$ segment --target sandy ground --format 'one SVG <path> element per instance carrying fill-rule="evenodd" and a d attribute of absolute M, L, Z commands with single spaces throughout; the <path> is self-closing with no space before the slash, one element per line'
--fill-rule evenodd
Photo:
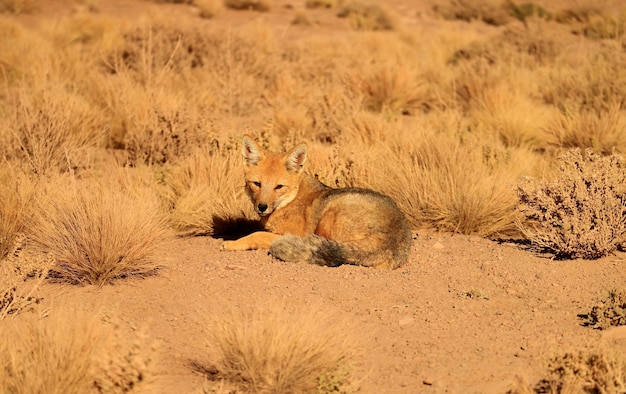
<path fill-rule="evenodd" d="M 626 283 L 622 254 L 596 261 L 553 261 L 547 256 L 538 256 L 516 244 L 494 242 L 476 237 L 441 235 L 418 235 L 414 241 L 410 261 L 403 267 L 392 272 L 351 266 L 331 268 L 281 262 L 270 257 L 266 251 L 219 252 L 219 240 L 208 237 L 178 239 L 162 251 L 160 261 L 165 268 L 159 276 L 119 283 L 99 289 L 48 285 L 44 290 L 46 299 L 55 303 L 69 303 L 88 310 L 114 311 L 131 330 L 143 326 L 159 343 L 160 375 L 150 393 L 197 393 L 205 387 L 204 377 L 190 368 L 190 362 L 206 357 L 208 338 L 207 314 L 225 306 L 278 305 L 282 302 L 293 308 L 322 308 L 346 317 L 364 340 L 365 351 L 355 374 L 362 393 L 505 393 L 518 375 L 535 382 L 541 375 L 546 357 L 601 340 L 601 332 L 582 326 L 577 314 L 589 312 L 597 299 L 605 297 L 609 289 L 622 286 Z M 613 340 L 612 345 L 626 347 L 625 340 Z"/>
<path fill-rule="evenodd" d="M 626 282 L 623 253 L 596 261 L 552 261 L 550 256 L 533 254 L 523 244 L 501 243 L 474 237 L 416 233 L 409 262 L 402 268 L 391 272 L 348 266 L 331 268 L 281 262 L 269 257 L 266 251 L 219 252 L 220 240 L 207 237 L 176 239 L 160 253 L 157 260 L 164 268 L 159 275 L 141 280 L 124 281 L 100 289 L 47 285 L 42 289 L 46 302 L 71 304 L 80 309 L 113 311 L 120 316 L 129 330 L 144 327 L 159 344 L 160 372 L 151 393 L 201 393 L 206 384 L 203 376 L 190 368 L 189 363 L 207 354 L 207 313 L 227 306 L 270 305 L 282 301 L 291 307 L 305 309 L 314 306 L 347 317 L 363 341 L 364 351 L 355 374 L 361 393 L 502 393 L 512 386 L 517 374 L 535 382 L 544 370 L 545 356 L 601 340 L 602 332 L 582 326 L 577 314 L 589 312 L 592 306 L 611 289 L 623 287 Z M 119 12 L 131 17 L 151 7 L 169 7 L 176 12 L 193 14 L 186 6 L 137 1 L 103 2 L 100 12 Z M 287 23 L 295 11 L 279 1 L 273 11 L 267 14 L 228 11 L 218 19 L 223 22 L 256 18 Z M 397 1 L 396 6 L 409 23 L 419 23 L 420 13 L 429 8 L 428 2 Z M 60 7 L 55 10 L 62 15 L 73 11 L 69 8 Z M 626 349 L 625 339 L 611 342 Z M 314 11 L 322 19 L 325 11 Z"/>

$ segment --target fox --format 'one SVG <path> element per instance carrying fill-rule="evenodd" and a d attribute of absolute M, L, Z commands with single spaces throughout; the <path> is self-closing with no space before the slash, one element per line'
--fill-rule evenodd
<path fill-rule="evenodd" d="M 412 233 L 405 215 L 390 197 L 370 189 L 353 187 L 343 188 L 331 188 L 303 170 L 307 159 L 307 144 L 302 142 L 282 154 L 263 150 L 252 137 L 246 134 L 242 141 L 245 190 L 264 229 L 233 241 L 223 241 L 220 249 L 232 251 L 240 250 L 267 249 L 273 257 L 286 262 L 305 262 L 322 266 L 335 267 L 345 264 L 379 268 L 395 269 L 405 264 L 409 256 L 412 242 Z"/>

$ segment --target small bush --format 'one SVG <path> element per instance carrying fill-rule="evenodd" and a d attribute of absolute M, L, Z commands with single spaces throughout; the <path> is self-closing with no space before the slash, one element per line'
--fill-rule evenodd
<path fill-rule="evenodd" d="M 0 260 L 4 259 L 14 247 L 17 237 L 24 233 L 35 192 L 35 184 L 24 174 L 17 170 L 7 166 L 0 169 L 0 183 L 2 186 L 0 189 Z"/>
<path fill-rule="evenodd" d="M 0 12 L 9 12 L 15 14 L 27 14 L 32 13 L 40 9 L 40 0 L 0 0 Z"/>
<path fill-rule="evenodd" d="M 491 25 L 499 26 L 504 25 L 510 22 L 512 18 L 508 11 L 498 1 L 492 0 L 481 0 L 477 1 L 467 0 L 450 0 L 448 5 L 437 5 L 433 7 L 435 11 L 446 19 L 453 20 L 460 20 L 469 22 L 474 20 L 478 20 Z"/>
<path fill-rule="evenodd" d="M 587 394 L 606 393 L 617 394 L 626 392 L 626 362 L 622 354 L 603 345 L 593 349 L 587 349 L 570 352 L 552 357 L 548 362 L 546 376 L 537 383 L 532 385 L 522 383 L 508 393 L 515 394 L 556 393 L 583 393 Z"/>
<path fill-rule="evenodd" d="M 327 8 L 327 9 L 336 7 L 337 5 L 337 1 L 335 0 L 306 0 L 305 3 L 305 7 L 310 9 L 323 8 Z"/>
<path fill-rule="evenodd" d="M 346 2 L 340 9 L 337 16 L 341 18 L 347 18 L 352 28 L 356 30 L 375 31 L 396 30 L 399 22 L 396 16 L 385 6 L 374 3 L 364 3 L 357 0 Z"/>
<path fill-rule="evenodd" d="M 11 315 L 14 316 L 28 307 L 41 301 L 41 298 L 36 295 L 40 285 L 45 279 L 54 262 L 51 256 L 44 257 L 40 256 L 23 256 L 23 248 L 25 241 L 25 236 L 20 236 L 15 238 L 13 248 L 7 252 L 6 258 L 0 258 L 0 321 Z"/>
<path fill-rule="evenodd" d="M 154 363 L 154 349 L 145 336 L 140 333 L 129 334 L 122 331 L 121 326 L 110 322 L 104 322 L 92 313 L 53 310 L 51 317 L 42 317 L 36 313 L 30 313 L 19 318 L 1 321 L 3 335 L 0 338 L 0 393 L 62 393 L 66 394 L 101 393 L 126 393 L 135 392 L 146 387 L 153 375 Z"/>
<path fill-rule="evenodd" d="M 16 97 L 14 117 L 11 122 L 14 130 L 13 155 L 23 160 L 36 175 L 44 175 L 54 172 L 65 172 L 86 167 L 90 164 L 91 156 L 104 134 L 103 130 L 99 124 L 100 119 L 95 110 L 81 97 L 75 94 L 68 93 L 59 86 L 57 91 L 50 89 L 38 93 L 23 91 Z"/>
<path fill-rule="evenodd" d="M 159 202 L 151 192 L 139 190 L 130 191 L 85 181 L 83 184 L 73 184 L 63 191 L 51 188 L 47 196 L 41 198 L 34 215 L 35 219 L 29 233 L 37 248 L 53 255 L 56 263 L 51 270 L 52 277 L 58 280 L 75 284 L 105 285 L 117 279 L 133 276 L 145 276 L 155 273 L 159 266 L 153 260 L 153 252 L 160 246 L 167 236 L 166 222 L 161 212 Z"/>
<path fill-rule="evenodd" d="M 217 372 L 216 376 L 251 392 L 291 393 L 298 392 L 302 393 L 319 392 L 324 393 L 343 392 L 348 386 L 351 367 L 351 358 L 355 352 L 353 343 L 348 342 L 347 329 L 335 319 L 318 311 L 295 311 L 275 304 L 273 308 L 260 308 L 247 313 L 239 311 L 231 311 L 215 318 L 212 327 L 213 336 L 212 341 L 220 358 L 216 366 Z M 207 371 L 215 369 L 200 365 L 201 369 Z"/>
<path fill-rule="evenodd" d="M 266 0 L 225 0 L 224 2 L 225 6 L 232 9 L 241 10 L 251 10 L 256 11 L 265 12 L 270 10 L 270 1 Z"/>
<path fill-rule="evenodd" d="M 172 168 L 170 172 L 166 174 L 164 180 L 167 190 L 165 198 L 170 207 L 170 223 L 179 234 L 188 235 L 213 234 L 215 229 L 214 224 L 217 218 L 226 220 L 237 217 L 252 219 L 255 215 L 241 185 L 243 175 L 239 152 L 228 151 L 227 147 L 222 155 L 198 152 Z"/>
<path fill-rule="evenodd" d="M 559 177 L 553 180 L 538 180 L 527 179 L 518 186 L 517 192 L 520 203 L 520 210 L 527 221 L 518 223 L 521 230 L 534 246 L 553 252 L 557 258 L 573 258 L 596 259 L 612 253 L 624 240 L 626 233 L 626 175 L 623 159 L 619 155 L 600 156 L 587 149 L 584 155 L 581 150 L 575 149 L 567 152 L 560 158 Z"/>
<path fill-rule="evenodd" d="M 585 320 L 583 325 L 599 329 L 606 329 L 615 326 L 621 326 L 626 325 L 626 291 L 623 290 L 619 291 L 614 289 L 609 292 L 607 299 L 601 300 L 599 305 L 593 306 L 591 311 L 588 314 L 578 315 Z"/>

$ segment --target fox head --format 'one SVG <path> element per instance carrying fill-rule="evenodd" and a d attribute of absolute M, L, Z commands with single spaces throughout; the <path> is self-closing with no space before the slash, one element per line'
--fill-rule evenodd
<path fill-rule="evenodd" d="M 273 212 L 285 206 L 296 198 L 303 169 L 307 156 L 307 145 L 303 142 L 285 153 L 280 154 L 264 151 L 249 135 L 243 137 L 242 151 L 245 176 L 245 189 L 253 204 L 256 212 L 262 217 L 268 216 Z"/>

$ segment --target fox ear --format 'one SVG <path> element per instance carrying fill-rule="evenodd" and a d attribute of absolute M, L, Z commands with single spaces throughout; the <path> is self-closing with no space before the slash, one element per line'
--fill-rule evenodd
<path fill-rule="evenodd" d="M 286 155 L 285 164 L 288 171 L 293 172 L 301 172 L 306 161 L 307 155 L 307 146 L 304 142 L 295 147 L 290 151 Z"/>
<path fill-rule="evenodd" d="M 252 138 L 248 135 L 244 135 L 242 142 L 242 150 L 243 162 L 245 167 L 256 166 L 265 156 L 262 150 Z"/>

